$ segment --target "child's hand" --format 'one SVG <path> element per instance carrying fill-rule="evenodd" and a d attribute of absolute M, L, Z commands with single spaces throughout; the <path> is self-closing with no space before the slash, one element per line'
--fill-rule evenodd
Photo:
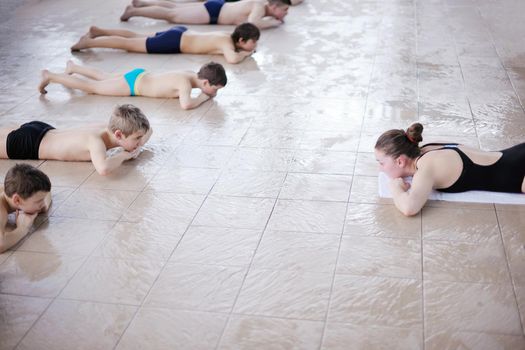
<path fill-rule="evenodd" d="M 16 214 L 16 223 L 17 227 L 20 227 L 29 230 L 38 214 L 39 213 L 30 214 L 17 210 L 15 216 Z"/>
<path fill-rule="evenodd" d="M 142 150 L 142 148 L 141 147 L 137 147 L 136 149 L 131 152 L 127 152 L 128 154 L 128 160 L 131 159 L 136 159 L 140 154 Z"/>
<path fill-rule="evenodd" d="M 390 182 L 390 187 L 393 189 L 399 189 L 403 191 L 403 192 L 407 192 L 408 191 L 410 187 L 410 183 L 406 183 L 403 179 L 404 178 L 399 177 L 394 179 Z"/>

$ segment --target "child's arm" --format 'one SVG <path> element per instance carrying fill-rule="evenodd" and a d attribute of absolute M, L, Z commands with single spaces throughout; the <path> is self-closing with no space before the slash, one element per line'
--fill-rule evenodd
<path fill-rule="evenodd" d="M 265 17 L 265 13 L 264 6 L 255 6 L 252 10 L 248 17 L 247 22 L 251 23 L 255 25 L 260 29 L 264 29 L 278 26 L 284 22 L 272 17 Z"/>
<path fill-rule="evenodd" d="M 254 52 L 255 51 L 244 51 L 244 50 L 236 52 L 230 48 L 229 48 L 224 51 L 224 56 L 227 62 L 232 64 L 236 64 L 241 62 L 242 61 L 247 57 L 251 56 Z"/>
<path fill-rule="evenodd" d="M 180 89 L 179 92 L 179 98 L 181 107 L 185 110 L 187 110 L 195 108 L 211 98 L 212 97 L 201 92 L 196 98 L 192 98 L 191 95 L 191 88 L 187 89 Z"/>
<path fill-rule="evenodd" d="M 420 166 L 420 167 L 414 176 L 411 185 L 405 183 L 402 178 L 393 179 L 390 184 L 390 187 L 395 205 L 405 216 L 412 216 L 417 214 L 422 208 L 426 202 L 433 188 L 434 181 L 432 175 Z"/>
<path fill-rule="evenodd" d="M 136 152 L 131 153 L 124 150 L 113 156 L 107 158 L 106 152 L 106 148 L 104 142 L 100 139 L 90 140 L 89 150 L 92 162 L 96 170 L 99 174 L 104 176 L 107 175 L 117 168 L 125 161 L 134 157 Z M 137 147 L 137 152 L 141 151 Z"/>
<path fill-rule="evenodd" d="M 0 253 L 2 253 L 9 249 L 20 241 L 23 237 L 27 235 L 38 213 L 28 214 L 23 212 L 17 211 L 16 216 L 16 228 L 11 231 L 6 231 L 5 227 L 7 223 L 7 219 L 2 220 L 1 224 L 3 228 L 0 232 Z"/>

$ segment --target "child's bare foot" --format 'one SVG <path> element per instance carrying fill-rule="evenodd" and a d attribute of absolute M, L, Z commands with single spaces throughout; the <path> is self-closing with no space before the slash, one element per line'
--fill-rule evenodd
<path fill-rule="evenodd" d="M 87 42 L 90 38 L 90 33 L 83 35 L 76 44 L 71 47 L 71 51 L 77 51 L 87 48 Z"/>
<path fill-rule="evenodd" d="M 120 20 L 122 21 L 126 21 L 131 17 L 132 17 L 130 13 L 134 8 L 134 6 L 132 5 L 128 5 L 125 9 L 124 13 L 121 15 Z"/>
<path fill-rule="evenodd" d="M 47 69 L 43 69 L 41 75 L 42 73 L 42 78 L 41 83 L 40 83 L 38 88 L 40 93 L 42 94 L 46 94 L 47 92 L 45 89 L 46 86 L 50 83 L 49 72 Z"/>
<path fill-rule="evenodd" d="M 66 66 L 65 73 L 70 75 L 74 73 L 74 68 L 75 64 L 72 60 L 68 60 L 66 64 Z"/>
<path fill-rule="evenodd" d="M 95 26 L 91 26 L 88 32 L 90 38 L 95 38 L 100 36 L 104 36 L 105 34 L 104 30 L 100 28 Z"/>

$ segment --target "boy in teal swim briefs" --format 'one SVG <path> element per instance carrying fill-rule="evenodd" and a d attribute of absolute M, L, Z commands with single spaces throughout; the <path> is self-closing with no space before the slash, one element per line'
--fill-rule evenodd
<path fill-rule="evenodd" d="M 44 89 L 51 83 L 58 83 L 69 88 L 81 90 L 91 94 L 110 96 L 141 96 L 159 98 L 179 98 L 181 107 L 186 110 L 195 108 L 216 95 L 218 90 L 224 87 L 227 82 L 226 74 L 222 65 L 212 62 L 203 65 L 197 73 L 186 71 L 175 71 L 163 73 L 150 73 L 141 68 L 134 69 L 124 74 L 115 74 L 104 72 L 94 68 L 78 65 L 71 61 L 68 61 L 65 73 L 53 73 L 47 70 L 42 70 L 42 80 L 39 86 L 39 90 L 43 95 L 48 92 Z M 197 88 L 201 90 L 201 94 L 194 98 L 190 96 L 192 88 Z M 74 73 L 89 78 L 84 80 L 73 75 Z"/>

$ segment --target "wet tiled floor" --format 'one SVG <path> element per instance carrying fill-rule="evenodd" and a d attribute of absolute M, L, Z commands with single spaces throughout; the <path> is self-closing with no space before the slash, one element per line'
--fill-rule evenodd
<path fill-rule="evenodd" d="M 48 217 L 39 218 L 33 233 L 13 250 L 0 255 L 0 349 L 514 349 L 525 349 L 525 207 L 431 202 L 416 217 L 402 217 L 388 200 L 378 198 L 373 145 L 378 134 L 391 127 L 402 128 L 417 120 L 425 124 L 424 141 L 451 140 L 494 150 L 524 141 L 525 129 L 525 3 L 520 0 L 311 0 L 291 9 L 284 26 L 263 32 L 256 55 L 239 65 L 230 65 L 216 55 L 212 59 L 225 64 L 230 82 L 213 100 L 192 111 L 183 111 L 176 100 L 90 96 L 52 84 L 46 97 L 37 93 L 41 69 L 62 70 L 69 59 L 117 73 L 140 67 L 153 71 L 197 68 L 211 57 L 190 55 L 156 56 L 101 49 L 72 54 L 67 50 L 92 25 L 152 32 L 170 27 L 165 22 L 139 18 L 119 23 L 126 0 L 2 1 L 0 32 L 0 124 L 4 126 L 39 119 L 60 127 L 107 121 L 115 103 L 133 103 L 145 111 L 155 130 L 146 152 L 108 177 L 97 176 L 91 163 L 30 162 L 48 173 L 53 183 L 54 204 Z M 1 177 L 16 162 L 3 160 L 0 164 Z M 211 30 L 206 26 L 191 26 L 199 31 Z"/>

